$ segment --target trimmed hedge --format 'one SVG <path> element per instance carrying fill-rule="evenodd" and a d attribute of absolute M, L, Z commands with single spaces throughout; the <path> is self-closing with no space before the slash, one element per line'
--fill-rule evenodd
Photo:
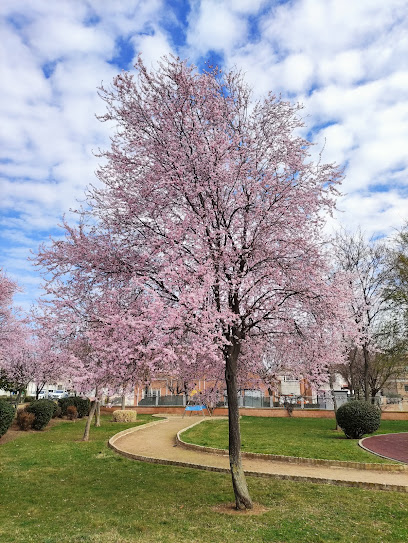
<path fill-rule="evenodd" d="M 51 400 L 41 399 L 43 400 L 36 400 L 30 404 L 25 408 L 26 411 L 35 415 L 35 419 L 31 427 L 36 430 L 41 430 L 47 426 L 51 419 L 53 414 L 54 410 Z"/>
<path fill-rule="evenodd" d="M 0 400 L 0 437 L 4 435 L 12 424 L 15 415 L 15 411 L 12 405 L 6 401 Z"/>
<path fill-rule="evenodd" d="M 78 414 L 78 419 L 88 415 L 90 410 L 90 400 L 86 398 L 76 397 L 69 397 L 67 398 L 61 398 L 57 401 L 61 409 L 61 416 L 67 416 L 67 410 L 68 406 L 75 406 L 77 410 Z"/>
<path fill-rule="evenodd" d="M 137 418 L 137 412 L 133 410 L 116 410 L 112 412 L 113 422 L 135 422 Z"/>
<path fill-rule="evenodd" d="M 373 433 L 379 428 L 381 420 L 381 410 L 377 406 L 364 401 L 354 400 L 344 404 L 338 408 L 336 415 L 337 424 L 339 425 L 344 432 L 347 438 L 352 439 L 360 439 L 363 435 Z"/>

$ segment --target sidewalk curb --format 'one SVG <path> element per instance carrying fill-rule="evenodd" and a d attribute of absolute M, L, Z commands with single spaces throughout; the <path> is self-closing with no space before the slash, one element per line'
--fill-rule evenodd
<path fill-rule="evenodd" d="M 336 467 L 351 469 L 357 469 L 375 471 L 397 472 L 408 471 L 408 465 L 402 464 L 396 464 L 362 463 L 351 461 L 342 461 L 318 459 L 279 455 L 257 453 L 241 452 L 241 456 L 244 458 L 260 460 L 283 462 L 313 466 Z M 224 455 L 228 455 L 228 450 L 208 447 L 189 443 L 182 440 L 181 435 L 204 420 L 200 420 L 192 425 L 179 431 L 176 437 L 177 444 L 183 448 L 209 454 Z"/>
<path fill-rule="evenodd" d="M 408 486 L 374 482 L 345 480 L 302 475 L 279 474 L 249 471 L 245 470 L 245 475 L 257 477 L 300 482 L 308 482 L 318 484 L 324 484 L 360 488 L 370 490 L 395 491 L 403 493 L 408 493 Z M 167 422 L 170 419 L 165 419 L 157 421 L 125 430 L 111 437 L 108 442 L 108 446 L 118 454 L 129 459 L 149 463 L 193 469 L 198 469 L 211 472 L 230 474 L 230 470 L 226 468 L 201 464 L 197 464 L 174 460 L 161 459 L 150 456 L 145 456 L 136 454 L 122 450 L 115 442 L 120 438 L 146 428 Z M 201 423 L 205 419 L 201 419 L 188 427 L 181 430 L 176 434 L 175 439 L 176 443 L 182 446 L 183 441 L 177 441 L 179 435 L 184 431 Z M 220 453 L 213 452 L 210 454 L 222 454 L 224 457 L 227 452 L 219 449 Z M 271 455 L 263 455 L 268 457 Z M 212 450 L 217 452 L 217 449 Z"/>

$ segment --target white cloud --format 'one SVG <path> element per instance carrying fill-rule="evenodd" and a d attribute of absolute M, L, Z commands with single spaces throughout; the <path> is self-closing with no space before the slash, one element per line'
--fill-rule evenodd
<path fill-rule="evenodd" d="M 339 209 L 337 216 L 340 222 L 344 223 L 342 220 L 342 215 L 347 215 L 347 227 L 352 230 L 357 230 L 360 226 L 368 237 L 381 234 L 392 235 L 397 227 L 401 226 L 407 218 L 407 210 L 406 203 L 407 201 L 398 191 L 393 190 L 386 192 L 364 192 L 345 197 L 340 200 L 338 205 Z"/>
<path fill-rule="evenodd" d="M 239 13 L 246 14 L 253 14 L 257 13 L 260 9 L 268 4 L 267 0 L 228 0 L 224 3 L 228 6 L 228 8 Z"/>
<path fill-rule="evenodd" d="M 2 265 L 23 284 L 29 282 L 24 270 L 28 265 L 26 259 L 30 247 L 35 250 L 41 240 L 53 232 L 61 217 L 71 207 L 78 207 L 77 200 L 84 198 L 84 188 L 91 183 L 97 183 L 94 174 L 98 161 L 92 152 L 109 146 L 109 123 L 100 123 L 95 117 L 95 113 L 105 113 L 105 105 L 96 93 L 102 79 L 108 85 L 119 69 L 108 62 L 120 52 L 120 39 L 124 43 L 131 41 L 134 35 L 151 30 L 161 16 L 162 2 L 158 0 L 118 0 L 114 2 L 60 0 L 52 4 L 48 1 L 4 0 L 0 6 L 2 40 L 0 44 L 1 66 L 0 135 L 0 192 L 0 224 L 4 233 L 0 246 Z M 32 297 L 34 292 L 30 289 L 25 296 Z"/>
<path fill-rule="evenodd" d="M 342 164 L 346 161 L 353 146 L 354 140 L 353 133 L 346 125 L 340 124 L 334 124 L 325 128 L 319 132 L 318 137 L 319 142 L 324 142 L 324 146 L 323 157 L 325 162 Z M 320 144 L 318 147 L 318 152 L 322 151 Z"/>
<path fill-rule="evenodd" d="M 214 50 L 224 58 L 226 70 L 235 65 L 242 70 L 256 97 L 271 91 L 305 104 L 305 122 L 315 144 L 311 151 L 316 158 L 326 139 L 322 160 L 346 164 L 346 177 L 342 190 L 346 195 L 339 203 L 339 220 L 350 227 L 359 225 L 370 234 L 381 229 L 388 232 L 402 224 L 408 213 L 408 161 L 406 151 L 408 127 L 408 12 L 406 0 L 296 0 L 280 3 L 263 0 L 192 0 L 187 25 L 180 21 L 165 0 L 117 0 L 110 2 L 95 0 L 35 0 L 4 0 L 0 3 L 1 31 L 0 170 L 1 212 L 0 223 L 11 248 L 3 260 L 23 280 L 23 253 L 31 245 L 34 249 L 45 233 L 53 229 L 64 211 L 76 205 L 76 199 L 82 197 L 85 186 L 95 182 L 94 171 L 98 161 L 91 152 L 108 146 L 111 126 L 97 121 L 94 115 L 104 113 L 105 105 L 97 96 L 96 87 L 103 81 L 108 85 L 119 69 L 110 62 L 128 45 L 126 68 L 131 66 L 134 55 L 141 52 L 148 68 L 163 54 L 173 52 L 196 62 Z M 182 37 L 168 34 L 170 27 L 184 33 Z"/>
<path fill-rule="evenodd" d="M 147 35 L 135 36 L 132 41 L 134 43 L 136 55 L 133 62 L 135 65 L 137 58 L 137 54 L 141 53 L 143 61 L 146 67 L 150 69 L 152 67 L 157 67 L 157 62 L 162 57 L 170 54 L 174 54 L 173 48 L 172 48 L 166 35 L 158 30 L 157 30 L 151 35 Z"/>
<path fill-rule="evenodd" d="M 219 52 L 227 52 L 231 50 L 233 46 L 240 44 L 244 44 L 247 38 L 247 25 L 246 20 L 235 13 L 222 2 L 215 0 L 202 0 L 198 7 L 193 10 L 189 20 L 189 28 L 187 36 L 187 44 L 195 53 L 195 55 L 200 55 L 212 50 Z"/>

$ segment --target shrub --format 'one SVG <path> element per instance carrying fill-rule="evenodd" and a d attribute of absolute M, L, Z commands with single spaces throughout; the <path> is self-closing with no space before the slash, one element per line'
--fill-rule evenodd
<path fill-rule="evenodd" d="M 35 415 L 32 413 L 27 412 L 25 409 L 21 409 L 17 411 L 17 424 L 21 430 L 26 431 L 32 428 L 33 423 L 35 419 Z"/>
<path fill-rule="evenodd" d="M 54 418 L 59 415 L 57 415 L 59 408 L 58 404 L 54 401 L 50 399 L 43 399 L 40 401 L 44 402 L 48 402 L 49 404 L 52 408 L 52 418 Z"/>
<path fill-rule="evenodd" d="M 14 408 L 7 401 L 0 400 L 0 437 L 5 434 L 11 425 L 14 418 L 15 412 Z"/>
<path fill-rule="evenodd" d="M 75 397 L 76 402 L 74 404 L 77 409 L 78 413 L 78 418 L 81 418 L 85 416 L 88 416 L 90 411 L 90 400 L 87 398 Z"/>
<path fill-rule="evenodd" d="M 381 420 L 381 412 L 378 407 L 367 402 L 355 400 L 346 403 L 339 407 L 336 414 L 337 423 L 344 432 L 347 438 L 352 439 L 359 439 L 365 434 L 373 433 L 379 428 Z"/>
<path fill-rule="evenodd" d="M 73 405 L 69 405 L 67 408 L 67 418 L 70 420 L 74 420 L 78 418 L 78 413 L 77 408 Z"/>
<path fill-rule="evenodd" d="M 45 400 L 37 400 L 33 402 L 26 407 L 26 411 L 34 414 L 35 418 L 32 427 L 36 430 L 41 430 L 47 426 L 51 419 L 54 411 L 53 402 L 43 399 Z"/>
<path fill-rule="evenodd" d="M 89 399 L 85 398 L 77 397 L 70 397 L 66 398 L 62 398 L 58 400 L 59 405 L 61 408 L 61 416 L 67 416 L 67 410 L 68 406 L 72 405 L 76 407 L 78 414 L 78 418 L 81 418 L 89 414 L 90 407 L 90 403 Z"/>
<path fill-rule="evenodd" d="M 113 422 L 135 422 L 137 418 L 137 412 L 133 410 L 116 410 L 112 412 L 113 420 L 112 418 Z"/>
<path fill-rule="evenodd" d="M 35 397 L 33 396 L 25 396 L 24 401 L 26 403 L 30 403 L 35 400 Z"/>
<path fill-rule="evenodd" d="M 0 396 L 0 401 L 3 401 L 11 404 L 15 404 L 16 402 L 16 398 L 18 398 L 14 395 L 4 395 Z"/>

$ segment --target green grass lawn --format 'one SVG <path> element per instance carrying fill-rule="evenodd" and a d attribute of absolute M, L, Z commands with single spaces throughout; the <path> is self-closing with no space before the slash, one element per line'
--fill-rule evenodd
<path fill-rule="evenodd" d="M 106 446 L 109 436 L 132 425 L 110 422 L 104 417 L 102 428 L 92 428 L 89 443 L 81 442 L 84 422 L 62 422 L 48 431 L 31 434 L 0 446 L 0 543 L 231 543 L 308 543 L 355 542 L 359 543 L 406 542 L 408 538 L 408 495 L 404 494 L 255 478 L 247 479 L 253 500 L 269 509 L 265 514 L 230 516 L 214 511 L 214 506 L 233 501 L 232 485 L 229 475 L 132 461 L 117 455 Z M 152 420 L 148 417 L 140 417 L 140 422 Z"/>
<path fill-rule="evenodd" d="M 367 452 L 358 446 L 358 440 L 352 440 L 346 439 L 343 432 L 334 431 L 335 425 L 334 420 L 326 419 L 300 418 L 266 418 L 243 416 L 241 420 L 242 450 L 250 452 L 323 459 L 365 462 L 391 462 Z M 182 439 L 188 442 L 206 446 L 224 449 L 228 449 L 228 420 L 214 420 L 207 421 L 182 434 Z M 408 421 L 382 421 L 378 433 L 408 432 Z"/>

